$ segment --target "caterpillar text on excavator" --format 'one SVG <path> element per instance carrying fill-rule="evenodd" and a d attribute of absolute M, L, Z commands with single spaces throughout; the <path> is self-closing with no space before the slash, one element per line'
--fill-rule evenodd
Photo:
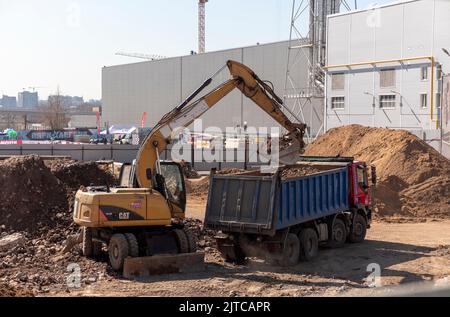
<path fill-rule="evenodd" d="M 103 245 L 107 245 L 111 266 L 117 271 L 124 269 L 124 274 L 131 276 L 153 269 L 159 272 L 169 266 L 171 272 L 183 271 L 178 265 L 190 266 L 203 261 L 202 254 L 197 252 L 196 244 L 191 232 L 183 226 L 186 206 L 186 191 L 182 169 L 179 163 L 160 160 L 160 154 L 172 141 L 178 129 L 187 127 L 236 88 L 249 98 L 288 131 L 287 141 L 289 146 L 284 146 L 280 154 L 280 161 L 285 164 L 291 164 L 295 162 L 304 147 L 303 139 L 306 125 L 294 123 L 282 112 L 282 101 L 268 84 L 260 79 L 253 71 L 244 65 L 234 61 L 228 61 L 215 75 L 207 80 L 181 104 L 162 118 L 141 145 L 134 165 L 129 170 L 130 179 L 128 185 L 111 188 L 109 186 L 84 188 L 77 192 L 74 210 L 74 220 L 83 230 L 83 252 L 86 257 L 99 253 Z M 230 79 L 199 99 L 195 99 L 204 89 L 212 83 L 214 77 L 227 66 L 231 74 Z M 162 260 L 156 255 L 166 255 L 167 261 Z M 133 262 L 128 259 L 140 259 Z M 182 257 L 181 262 L 176 256 Z"/>

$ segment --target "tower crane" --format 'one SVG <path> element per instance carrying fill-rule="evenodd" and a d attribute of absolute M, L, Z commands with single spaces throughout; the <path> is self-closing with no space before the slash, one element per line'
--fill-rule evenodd
<path fill-rule="evenodd" d="M 198 38 L 199 44 L 198 53 L 200 54 L 205 53 L 206 42 L 205 37 L 205 27 L 206 13 L 206 9 L 205 11 L 206 3 L 210 0 L 199 0 L 199 13 L 198 20 L 199 18 L 198 25 L 198 32 L 199 40 Z"/>

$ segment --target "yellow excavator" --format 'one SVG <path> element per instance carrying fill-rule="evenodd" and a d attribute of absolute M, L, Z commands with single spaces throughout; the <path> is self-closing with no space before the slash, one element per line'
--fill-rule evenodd
<path fill-rule="evenodd" d="M 179 106 L 164 116 L 143 142 L 134 164 L 128 173 L 131 177 L 127 186 L 110 188 L 110 186 L 81 188 L 76 195 L 73 218 L 76 224 L 82 227 L 83 236 L 82 247 L 85 256 L 93 256 L 100 252 L 104 244 L 107 246 L 111 266 L 115 270 L 122 270 L 126 258 L 149 257 L 163 254 L 191 254 L 196 252 L 196 245 L 193 235 L 182 223 L 185 217 L 186 199 L 185 184 L 182 169 L 179 163 L 162 161 L 159 156 L 173 140 L 173 136 L 178 136 L 177 130 L 187 127 L 236 88 L 249 98 L 277 122 L 288 131 L 286 141 L 289 145 L 280 152 L 280 161 L 286 164 L 294 163 L 304 146 L 305 125 L 293 123 L 282 111 L 282 101 L 267 82 L 262 81 L 252 70 L 239 62 L 229 61 L 215 75 L 207 80 Z M 227 66 L 231 74 L 230 79 L 199 99 L 194 100 L 204 89 L 212 83 L 214 77 Z"/>

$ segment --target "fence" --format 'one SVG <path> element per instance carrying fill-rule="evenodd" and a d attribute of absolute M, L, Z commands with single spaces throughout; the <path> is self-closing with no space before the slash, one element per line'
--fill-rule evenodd
<path fill-rule="evenodd" d="M 136 158 L 140 146 L 126 145 L 82 145 L 42 144 L 24 144 L 22 145 L 0 145 L 0 156 L 25 155 L 58 156 L 68 156 L 75 160 L 82 161 L 112 160 L 117 162 L 130 163 Z M 184 158 L 186 162 L 192 163 L 193 168 L 199 171 L 209 171 L 213 168 L 222 169 L 235 168 L 242 169 L 246 169 L 263 165 L 267 163 L 260 160 L 251 149 L 252 144 L 256 142 L 254 138 L 244 137 L 231 138 L 237 144 L 232 148 L 226 146 L 227 138 L 219 138 L 219 142 L 223 142 L 223 146 L 221 150 L 213 151 L 221 158 L 215 162 L 211 162 L 205 159 L 211 152 L 210 148 L 211 144 L 203 148 L 198 146 L 199 142 L 194 142 L 187 145 L 187 153 Z M 173 160 L 172 153 L 172 146 L 170 146 L 161 154 L 161 159 L 166 160 Z"/>
<path fill-rule="evenodd" d="M 84 161 L 111 160 L 119 162 L 130 163 L 135 159 L 138 151 L 139 146 L 123 145 L 77 145 L 45 144 L 25 145 L 0 145 L 0 155 L 4 156 L 17 155 L 27 155 L 56 156 L 70 156 L 73 160 Z"/>

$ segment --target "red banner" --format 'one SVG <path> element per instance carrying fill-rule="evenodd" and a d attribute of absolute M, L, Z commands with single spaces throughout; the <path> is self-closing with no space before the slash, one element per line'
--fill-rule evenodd
<path fill-rule="evenodd" d="M 144 112 L 142 116 L 141 127 L 141 128 L 145 128 L 145 124 L 147 119 L 147 112 Z"/>

